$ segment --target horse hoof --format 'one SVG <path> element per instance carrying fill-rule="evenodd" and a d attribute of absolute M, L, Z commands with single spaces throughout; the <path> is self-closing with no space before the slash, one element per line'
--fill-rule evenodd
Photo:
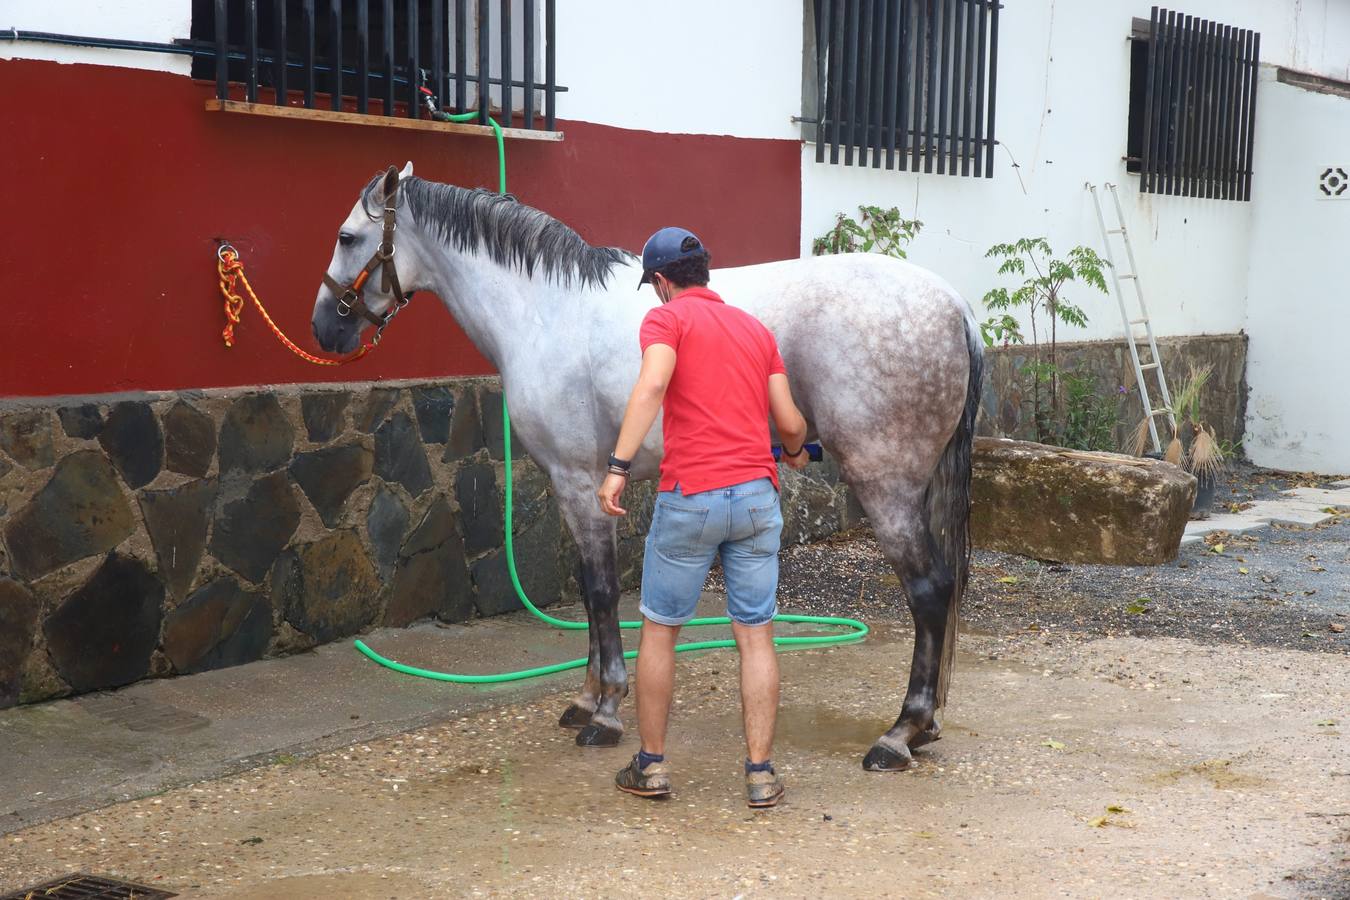
<path fill-rule="evenodd" d="M 941 739 L 941 727 L 936 721 L 927 728 L 914 736 L 909 742 L 909 748 L 914 749 L 935 742 Z"/>
<path fill-rule="evenodd" d="M 581 728 L 576 737 L 576 745 L 586 747 L 612 747 L 618 745 L 623 735 L 623 730 L 602 725 L 592 722 Z"/>
<path fill-rule="evenodd" d="M 559 727 L 581 729 L 590 723 L 593 712 L 573 703 L 565 711 L 558 721 Z"/>
<path fill-rule="evenodd" d="M 912 759 L 907 748 L 903 748 L 903 753 L 899 752 L 879 743 L 872 746 L 863 761 L 863 767 L 866 771 L 879 772 L 894 772 L 903 771 L 910 766 Z"/>

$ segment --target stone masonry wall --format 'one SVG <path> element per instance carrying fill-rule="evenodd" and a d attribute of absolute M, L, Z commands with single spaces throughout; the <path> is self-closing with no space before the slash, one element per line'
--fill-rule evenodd
<path fill-rule="evenodd" d="M 1158 338 L 1159 348 L 1169 386 L 1174 392 L 1186 376 L 1190 365 L 1212 364 L 1214 368 L 1202 400 L 1202 413 L 1207 424 L 1213 426 L 1220 440 L 1238 444 L 1244 433 L 1247 386 L 1246 379 L 1247 335 L 1229 334 Z M 986 352 L 986 371 L 979 426 L 979 433 L 1035 441 L 1030 380 L 1020 371 L 1033 356 L 1030 346 L 998 347 Z M 1059 369 L 1092 376 L 1099 394 L 1115 403 L 1117 420 L 1116 445 L 1122 449 L 1143 413 L 1127 344 L 1123 341 L 1095 341 L 1058 343 Z M 1160 405 L 1153 373 L 1146 372 L 1154 405 Z"/>
<path fill-rule="evenodd" d="M 128 684 L 141 678 L 204 671 L 304 649 L 380 626 L 402 626 L 430 617 L 452 622 L 519 609 L 504 560 L 501 391 L 496 379 L 462 378 L 430 383 L 392 383 L 11 401 L 0 402 L 0 707 Z M 577 594 L 576 553 L 544 476 L 516 443 L 514 540 L 519 573 L 530 599 L 543 606 Z M 829 460 L 800 474 L 783 471 L 784 542 L 814 539 L 855 524 L 859 517 Z M 631 487 L 625 501 L 631 514 L 620 523 L 620 570 L 625 588 L 637 585 L 654 486 Z"/>

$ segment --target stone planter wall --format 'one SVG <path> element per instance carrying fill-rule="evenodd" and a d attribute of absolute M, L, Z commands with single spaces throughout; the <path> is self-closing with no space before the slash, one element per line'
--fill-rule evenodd
<path fill-rule="evenodd" d="M 1220 440 L 1236 444 L 1243 438 L 1247 395 L 1246 370 L 1247 336 L 1243 334 L 1159 338 L 1159 347 L 1169 386 L 1175 391 L 1187 374 L 1190 364 L 1212 364 L 1214 369 L 1202 400 L 1202 412 L 1207 424 L 1213 426 Z M 1032 397 L 1029 380 L 1021 370 L 1033 356 L 1030 346 L 997 347 L 986 352 L 986 373 L 979 424 L 980 434 L 1035 441 Z M 1060 342 L 1057 349 L 1061 371 L 1091 374 L 1101 396 L 1114 399 L 1118 424 L 1116 432 L 1117 449 L 1122 449 L 1143 413 L 1127 344 L 1123 341 L 1096 341 L 1088 342 Z M 1152 372 L 1146 374 L 1155 406 L 1160 404 Z"/>
<path fill-rule="evenodd" d="M 402 626 L 430 616 L 452 622 L 521 608 L 509 581 L 504 555 L 500 392 L 496 379 L 465 379 L 426 383 L 302 387 L 0 402 L 0 707 L 127 684 L 144 677 L 199 672 L 308 648 L 381 625 Z M 543 606 L 577 594 L 576 554 L 542 472 L 519 451 L 515 467 L 515 543 L 519 574 L 530 598 Z M 826 536 L 859 518 L 829 461 L 784 478 L 785 542 Z M 637 585 L 654 486 L 631 487 L 625 501 L 631 513 L 620 525 L 620 567 L 625 588 Z"/>

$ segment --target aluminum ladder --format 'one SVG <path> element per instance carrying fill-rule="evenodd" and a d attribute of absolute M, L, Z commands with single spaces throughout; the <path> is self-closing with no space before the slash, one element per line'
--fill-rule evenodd
<path fill-rule="evenodd" d="M 1138 274 L 1129 234 L 1126 228 L 1116 185 L 1108 182 L 1102 186 L 1111 193 L 1116 219 L 1116 227 L 1108 228 L 1097 187 L 1089 182 L 1086 186 L 1091 192 L 1101 232 L 1105 253 L 1114 286 L 1146 421 L 1154 452 L 1161 453 L 1162 449 L 1156 422 L 1158 416 L 1165 415 L 1174 435 L 1176 431 L 1176 421 L 1170 394 Z M 1121 235 L 1129 271 L 1123 272 L 1118 268 L 1112 242 L 1112 235 Z M 1154 408 L 1145 374 L 1150 371 L 1155 372 L 1162 405 Z M 1138 313 L 1132 316 L 1122 281 L 1132 282 Z M 1149 358 L 1141 362 L 1140 347 L 1147 347 Z M 1134 330 L 1142 324 L 1145 332 L 1141 337 Z"/>

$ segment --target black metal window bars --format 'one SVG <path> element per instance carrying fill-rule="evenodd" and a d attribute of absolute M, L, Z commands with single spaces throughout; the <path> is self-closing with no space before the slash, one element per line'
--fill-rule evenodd
<path fill-rule="evenodd" d="M 289 105 L 289 91 L 303 91 L 303 107 L 316 110 L 322 92 L 330 109 L 369 114 L 374 100 L 383 116 L 396 116 L 400 103 L 407 118 L 427 117 L 424 88 L 432 93 L 443 110 L 457 112 L 479 109 L 481 124 L 496 110 L 506 110 L 499 124 L 530 129 L 556 130 L 556 94 L 567 89 L 556 83 L 555 0 L 542 0 L 542 20 L 539 0 L 212 0 L 194 0 L 194 8 L 213 3 L 206 23 L 194 16 L 194 45 L 211 47 L 211 53 L 196 53 L 212 60 L 217 99 L 230 100 L 231 83 L 242 83 L 247 102 L 258 103 L 260 86 L 272 87 L 276 106 Z M 537 80 L 537 32 L 543 30 L 543 82 Z M 513 55 L 519 45 L 522 71 L 519 79 L 514 78 Z M 500 47 L 496 76 L 490 72 L 494 44 Z M 543 94 L 542 110 L 537 109 L 539 91 Z M 511 27 L 518 11 L 520 28 Z M 513 43 L 518 30 L 522 44 Z"/>
<path fill-rule="evenodd" d="M 816 161 L 837 163 L 850 165 L 871 166 L 930 173 L 992 178 L 1000 3 L 995 0 L 814 0 L 815 68 L 815 115 L 798 120 L 815 126 Z"/>
<path fill-rule="evenodd" d="M 1147 65 L 1140 144 L 1126 156 L 1131 169 L 1139 170 L 1141 192 L 1248 201 L 1251 195 L 1254 124 L 1259 63 L 1260 34 L 1154 6 L 1151 12 L 1146 36 L 1138 35 L 1138 24 L 1133 37 L 1147 40 Z"/>

